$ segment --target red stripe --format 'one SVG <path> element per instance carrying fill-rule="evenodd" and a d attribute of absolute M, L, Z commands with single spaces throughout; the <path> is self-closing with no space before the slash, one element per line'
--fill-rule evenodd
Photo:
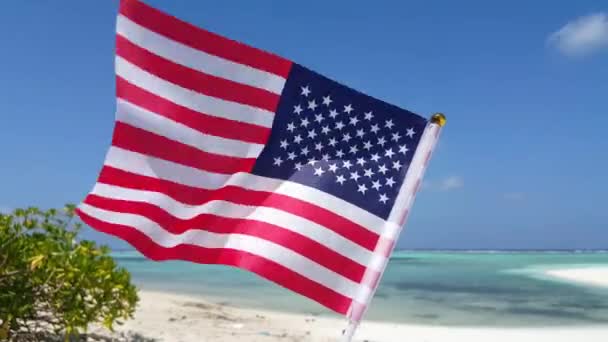
<path fill-rule="evenodd" d="M 248 172 L 252 169 L 255 162 L 255 158 L 239 158 L 209 153 L 190 146 L 144 130 L 129 125 L 122 122 L 117 121 L 115 126 L 112 145 L 131 151 L 158 158 L 163 159 L 202 170 L 219 173 L 227 174 L 231 174 L 239 172 Z"/>
<path fill-rule="evenodd" d="M 238 267 L 252 272 L 290 290 L 312 299 L 338 313 L 345 315 L 350 305 L 352 300 L 273 261 L 247 252 L 232 249 L 218 248 L 206 248 L 185 244 L 169 248 L 163 247 L 152 241 L 148 236 L 129 226 L 112 224 L 98 220 L 77 209 L 78 216 L 88 225 L 97 230 L 117 237 L 126 241 L 148 258 L 158 261 L 167 260 L 181 260 L 204 264 L 220 264 Z"/>
<path fill-rule="evenodd" d="M 118 75 L 116 78 L 116 92 L 118 97 L 147 110 L 185 125 L 200 132 L 211 135 L 232 139 L 261 144 L 265 144 L 270 136 L 270 129 L 265 127 L 217 117 L 198 112 L 174 103 L 138 87 L 130 83 Z"/>
<path fill-rule="evenodd" d="M 279 101 L 279 95 L 272 93 L 268 91 L 203 73 L 199 71 L 180 65 L 152 53 L 132 43 L 122 36 L 116 35 L 116 54 L 146 71 L 172 83 L 199 93 L 229 101 L 237 102 L 242 104 L 260 108 L 267 110 L 271 112 L 275 112 Z"/>
<path fill-rule="evenodd" d="M 97 182 L 134 189 L 160 192 L 180 202 L 190 205 L 201 205 L 213 200 L 223 200 L 244 205 L 269 207 L 291 213 L 317 223 L 329 229 L 359 245 L 371 251 L 375 248 L 379 238 L 377 234 L 346 218 L 314 204 L 285 195 L 269 192 L 244 189 L 236 186 L 228 186 L 215 190 L 208 190 L 184 185 L 152 177 L 144 176 L 124 171 L 104 165 Z"/>
<path fill-rule="evenodd" d="M 249 219 L 229 218 L 211 214 L 201 214 L 189 219 L 182 219 L 177 217 L 153 204 L 142 202 L 113 199 L 90 194 L 84 202 L 92 206 L 110 211 L 140 215 L 145 217 L 155 222 L 166 230 L 174 234 L 181 234 L 190 230 L 202 230 L 222 234 L 239 234 L 252 236 L 269 241 L 289 249 L 337 273 L 358 283 L 360 282 L 365 271 L 365 267 L 354 261 L 303 235 L 273 224 Z"/>
<path fill-rule="evenodd" d="M 285 78 L 288 76 L 292 63 L 288 60 L 276 55 L 224 37 L 208 31 L 176 18 L 137 0 L 122 0 L 120 6 L 120 13 L 140 25 L 148 29 L 180 43 L 216 56 L 272 73 Z"/>

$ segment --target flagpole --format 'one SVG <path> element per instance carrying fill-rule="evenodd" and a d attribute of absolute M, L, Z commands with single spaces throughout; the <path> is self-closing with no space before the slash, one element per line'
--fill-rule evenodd
<path fill-rule="evenodd" d="M 348 313 L 348 324 L 342 333 L 342 342 L 351 342 L 364 314 L 365 314 L 373 298 L 396 245 L 399 236 L 405 224 L 417 193 L 420 187 L 430 159 L 438 141 L 440 132 L 446 121 L 445 115 L 441 113 L 435 113 L 431 117 L 424 131 L 404 180 L 403 184 L 395 201 L 395 205 L 388 218 L 389 223 L 397 224 L 398 228 L 394 234 L 388 248 L 386 243 L 379 241 L 375 249 L 374 253 L 382 254 L 387 256 L 384 261 L 380 272 L 376 277 L 368 276 L 368 272 L 363 276 L 362 285 L 371 285 L 371 291 L 365 303 L 361 303 L 353 302 Z"/>

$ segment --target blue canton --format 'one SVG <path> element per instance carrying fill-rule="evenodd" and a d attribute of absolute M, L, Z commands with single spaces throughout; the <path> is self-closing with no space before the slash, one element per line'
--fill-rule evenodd
<path fill-rule="evenodd" d="M 255 164 L 252 172 L 258 175 L 288 180 L 316 188 L 345 200 L 384 219 L 388 217 L 427 122 L 425 118 L 369 96 L 340 84 L 294 63 L 283 91 L 268 142 Z"/>

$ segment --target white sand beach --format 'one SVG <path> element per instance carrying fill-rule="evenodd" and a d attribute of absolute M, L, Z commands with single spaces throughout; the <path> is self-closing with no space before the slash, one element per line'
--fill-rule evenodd
<path fill-rule="evenodd" d="M 186 342 L 215 341 L 220 342 L 247 341 L 340 341 L 339 335 L 341 330 L 345 325 L 345 321 L 333 318 L 319 317 L 231 307 L 220 304 L 213 304 L 195 296 L 186 296 L 157 292 L 141 291 L 140 296 L 141 300 L 134 319 L 117 328 L 113 341 L 148 341 Z M 367 321 L 363 323 L 356 335 L 355 341 L 381 342 L 396 341 L 452 342 L 456 341 L 479 342 L 528 342 L 570 342 L 577 339 L 589 342 L 605 342 L 608 335 L 608 326 L 532 328 L 484 328 L 468 327 L 464 328 L 384 323 Z M 101 335 L 108 335 L 106 331 L 100 328 L 93 328 L 91 332 Z"/>
<path fill-rule="evenodd" d="M 586 267 L 584 268 L 558 269 L 545 271 L 545 274 L 548 276 L 568 281 L 584 284 L 608 288 L 608 267 Z"/>

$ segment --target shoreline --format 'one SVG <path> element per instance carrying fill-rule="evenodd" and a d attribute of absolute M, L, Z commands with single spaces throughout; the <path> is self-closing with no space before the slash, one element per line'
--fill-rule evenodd
<path fill-rule="evenodd" d="M 277 312 L 268 310 L 247 309 L 212 303 L 199 296 L 175 294 L 163 292 L 139 290 L 140 301 L 134 318 L 115 328 L 116 332 L 112 334 L 100 327 L 91 327 L 89 333 L 105 336 L 120 341 L 192 342 L 197 341 L 239 342 L 248 341 L 288 341 L 299 342 L 312 341 L 329 342 L 340 341 L 341 330 L 346 326 L 346 320 L 332 317 Z M 364 321 L 358 330 L 353 341 L 384 342 L 412 341 L 441 342 L 465 341 L 470 342 L 511 342 L 515 340 L 519 342 L 569 342 L 577 338 L 592 342 L 605 341 L 608 331 L 608 326 L 502 328 L 494 327 L 453 327 L 368 321 Z"/>

